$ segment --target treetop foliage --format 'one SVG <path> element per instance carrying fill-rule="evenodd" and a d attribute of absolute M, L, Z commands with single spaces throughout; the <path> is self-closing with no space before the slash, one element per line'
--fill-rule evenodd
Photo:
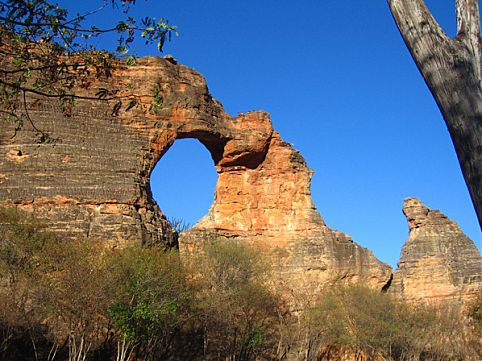
<path fill-rule="evenodd" d="M 127 15 L 130 9 L 137 2 L 133 0 L 102 0 L 100 7 L 87 13 L 71 16 L 68 10 L 50 1 L 42 0 L 5 0 L 0 2 L 0 21 L 2 25 L 3 31 L 8 31 L 11 35 L 24 42 L 30 42 L 31 50 L 35 50 L 36 42 L 47 43 L 59 46 L 56 50 L 61 50 L 65 52 L 84 52 L 89 50 L 93 51 L 97 49 L 88 41 L 105 33 L 118 33 L 116 55 L 124 55 L 128 53 L 137 33 L 144 39 L 146 44 L 156 43 L 158 50 L 162 51 L 165 42 L 170 39 L 176 28 L 175 26 L 170 26 L 168 20 L 162 18 L 158 20 L 147 16 L 139 22 L 135 19 Z M 104 11 L 109 8 L 114 9 L 121 9 L 126 16 L 108 28 L 100 28 L 96 26 L 86 26 L 85 21 L 94 14 Z"/>

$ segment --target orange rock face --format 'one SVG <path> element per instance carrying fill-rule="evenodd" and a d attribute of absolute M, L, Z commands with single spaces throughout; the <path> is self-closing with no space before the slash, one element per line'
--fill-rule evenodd
<path fill-rule="evenodd" d="M 450 300 L 465 301 L 475 296 L 477 292 L 482 292 L 482 260 L 474 243 L 460 229 L 457 223 L 447 218 L 444 214 L 437 210 L 431 210 L 415 198 L 407 198 L 404 202 L 403 211 L 407 219 L 410 231 L 409 236 L 403 248 L 397 270 L 395 271 L 390 289 L 395 295 L 405 300 L 414 302 L 419 301 L 438 302 Z"/>
<path fill-rule="evenodd" d="M 251 112 L 233 117 L 225 113 L 220 103 L 213 99 L 202 76 L 188 67 L 154 57 L 139 59 L 137 66 L 116 69 L 111 85 L 130 90 L 138 101 L 138 106 L 128 111 L 112 112 L 112 103 L 79 100 L 69 115 L 63 114 L 55 100 L 30 98 L 28 108 L 37 128 L 49 133 L 55 143 L 40 145 L 35 141 L 35 133 L 31 128 L 16 133 L 11 124 L 1 128 L 0 181 L 0 199 L 2 204 L 13 205 L 28 210 L 48 220 L 51 229 L 67 237 L 83 238 L 114 245 L 133 243 L 163 243 L 169 248 L 177 244 L 164 216 L 151 196 L 149 176 L 157 162 L 177 138 L 197 138 L 210 152 L 219 175 L 214 202 L 208 214 L 180 240 L 180 251 L 194 250 L 210 239 L 234 239 L 257 246 L 272 259 L 274 277 L 287 293 L 316 293 L 329 285 L 361 281 L 381 290 L 390 277 L 391 268 L 376 259 L 371 252 L 359 246 L 348 236 L 327 227 L 313 204 L 310 193 L 311 172 L 302 156 L 276 133 L 266 112 Z"/>
<path fill-rule="evenodd" d="M 233 151 L 231 146 L 215 164 L 219 177 L 215 191 L 215 198 L 208 214 L 190 230 L 181 235 L 180 248 L 182 252 L 195 252 L 204 242 L 214 240 L 235 240 L 256 246 L 272 260 L 275 282 L 282 290 L 298 299 L 316 295 L 327 287 L 337 284 L 362 283 L 381 290 L 390 278 L 391 268 L 377 260 L 370 251 L 357 245 L 350 237 L 327 227 L 313 204 L 310 191 L 312 173 L 299 152 L 283 141 L 278 133 L 271 131 L 271 127 L 266 113 L 254 112 L 237 118 L 235 124 L 237 130 L 242 133 L 249 131 L 251 138 L 238 143 L 243 151 Z M 246 144 L 254 144 L 250 150 Z"/>

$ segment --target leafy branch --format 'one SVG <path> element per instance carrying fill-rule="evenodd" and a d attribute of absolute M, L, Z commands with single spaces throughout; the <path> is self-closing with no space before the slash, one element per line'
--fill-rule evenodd
<path fill-rule="evenodd" d="M 161 52 L 166 41 L 170 41 L 173 34 L 177 35 L 176 27 L 169 24 L 168 20 L 146 17 L 139 22 L 127 14 L 136 1 L 132 0 L 101 0 L 101 6 L 88 12 L 71 16 L 66 8 L 46 0 L 0 0 L 0 112 L 5 120 L 16 119 L 16 132 L 22 128 L 26 118 L 38 132 L 28 113 L 26 100 L 31 97 L 57 98 L 62 106 L 69 111 L 74 99 L 115 101 L 112 114 L 116 116 L 122 106 L 122 98 L 129 99 L 125 110 L 129 110 L 140 104 L 135 95 L 122 92 L 118 89 L 100 88 L 94 95 L 91 89 L 94 84 L 111 77 L 119 59 L 123 59 L 128 66 L 136 65 L 135 55 L 128 52 L 137 35 L 143 39 L 146 45 L 156 44 L 157 50 Z M 110 8 L 122 11 L 124 18 L 106 29 L 85 25 L 87 19 L 93 15 Z M 109 33 L 114 33 L 118 35 L 116 50 L 112 53 L 96 50 L 92 43 L 93 39 Z"/>

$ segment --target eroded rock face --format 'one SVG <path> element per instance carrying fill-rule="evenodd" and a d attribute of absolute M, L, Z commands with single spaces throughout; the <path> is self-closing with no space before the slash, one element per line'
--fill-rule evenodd
<path fill-rule="evenodd" d="M 204 242 L 216 239 L 235 240 L 253 245 L 269 256 L 274 267 L 277 283 L 284 293 L 292 295 L 295 300 L 306 300 L 329 286 L 361 282 L 381 290 L 390 278 L 391 268 L 377 260 L 370 251 L 357 245 L 348 235 L 328 228 L 313 204 L 310 193 L 311 171 L 300 154 L 280 138 L 279 134 L 273 131 L 264 160 L 256 167 L 251 167 L 246 164 L 228 165 L 222 161 L 216 165 L 219 176 L 215 191 L 215 198 L 208 215 L 202 219 L 190 230 L 182 234 L 180 240 L 181 251 L 186 252 L 196 251 Z"/>
<path fill-rule="evenodd" d="M 30 99 L 28 103 L 29 112 L 37 128 L 48 133 L 54 142 L 39 145 L 34 130 L 27 127 L 16 134 L 13 125 L 3 123 L 0 133 L 0 199 L 2 204 L 20 207 L 48 220 L 51 229 L 67 237 L 77 237 L 119 245 L 135 242 L 161 243 L 169 247 L 176 246 L 176 241 L 164 216 L 152 198 L 149 183 L 149 175 L 157 162 L 177 138 L 196 138 L 209 149 L 219 176 L 214 202 L 207 216 L 181 239 L 180 250 L 194 250 L 207 240 L 229 238 L 257 245 L 272 258 L 277 279 L 290 290 L 308 290 L 316 292 L 331 284 L 362 281 L 380 289 L 390 277 L 390 267 L 377 260 L 371 252 L 359 246 L 348 236 L 327 227 L 313 205 L 310 193 L 311 171 L 300 154 L 275 133 L 267 112 L 251 112 L 233 117 L 225 113 L 221 105 L 210 95 L 204 78 L 192 69 L 158 58 L 142 58 L 134 67 L 122 67 L 114 73 L 111 83 L 136 94 L 140 105 L 128 112 L 113 113 L 111 104 L 95 101 L 78 100 L 68 117 L 54 100 Z M 154 93 L 162 102 L 152 105 Z"/>
<path fill-rule="evenodd" d="M 401 253 L 398 269 L 394 273 L 390 291 L 402 299 L 410 301 L 425 301 L 468 300 L 481 290 L 482 282 L 482 260 L 474 243 L 460 229 L 457 223 L 447 218 L 444 214 L 437 210 L 431 210 L 415 198 L 408 198 L 404 200 L 403 211 L 407 219 L 410 233 Z"/>

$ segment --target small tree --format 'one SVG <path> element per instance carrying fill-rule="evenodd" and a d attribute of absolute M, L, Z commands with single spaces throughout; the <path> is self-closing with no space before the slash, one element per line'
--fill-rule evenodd
<path fill-rule="evenodd" d="M 236 361 L 253 360 L 271 349 L 272 336 L 276 331 L 277 311 L 279 300 L 269 289 L 266 285 L 268 270 L 258 251 L 236 242 L 218 242 L 208 243 L 195 261 L 196 267 L 201 276 L 200 305 L 201 320 L 204 326 L 204 352 L 207 356 Z"/>
<path fill-rule="evenodd" d="M 482 287 L 481 287 L 475 298 L 468 304 L 467 310 L 467 314 L 472 324 L 475 331 L 482 337 Z"/>
<path fill-rule="evenodd" d="M 38 359 L 37 348 L 37 327 L 39 318 L 38 307 L 31 300 L 37 289 L 37 283 L 31 281 L 36 278 L 37 260 L 36 256 L 38 252 L 45 244 L 50 242 L 53 236 L 44 232 L 44 225 L 32 218 L 14 209 L 8 209 L 0 208 L 0 322 L 2 331 L 0 343 L 2 353 L 16 354 L 19 350 L 13 350 L 10 346 L 26 336 L 30 341 L 35 358 Z"/>
<path fill-rule="evenodd" d="M 144 360 L 165 359 L 172 350 L 176 336 L 180 334 L 183 327 L 190 319 L 190 310 L 192 302 L 192 291 L 187 279 L 185 270 L 180 262 L 178 254 L 174 252 L 167 252 L 158 248 L 143 248 L 134 247 L 114 252 L 110 260 L 108 293 L 110 298 L 110 305 L 108 313 L 113 323 L 118 339 L 118 360 L 128 360 L 131 353 L 135 350 L 142 355 Z"/>
<path fill-rule="evenodd" d="M 102 263 L 102 252 L 97 245 L 82 240 L 76 241 L 71 240 L 52 243 L 42 249 L 38 256 L 39 287 L 34 301 L 38 306 L 48 328 L 52 341 L 58 346 L 67 345 L 69 360 L 76 361 L 85 360 L 90 350 L 99 347 L 107 336 L 104 330 L 108 327 L 108 319 L 105 311 L 107 307 L 107 300 L 104 290 L 105 274 Z"/>

